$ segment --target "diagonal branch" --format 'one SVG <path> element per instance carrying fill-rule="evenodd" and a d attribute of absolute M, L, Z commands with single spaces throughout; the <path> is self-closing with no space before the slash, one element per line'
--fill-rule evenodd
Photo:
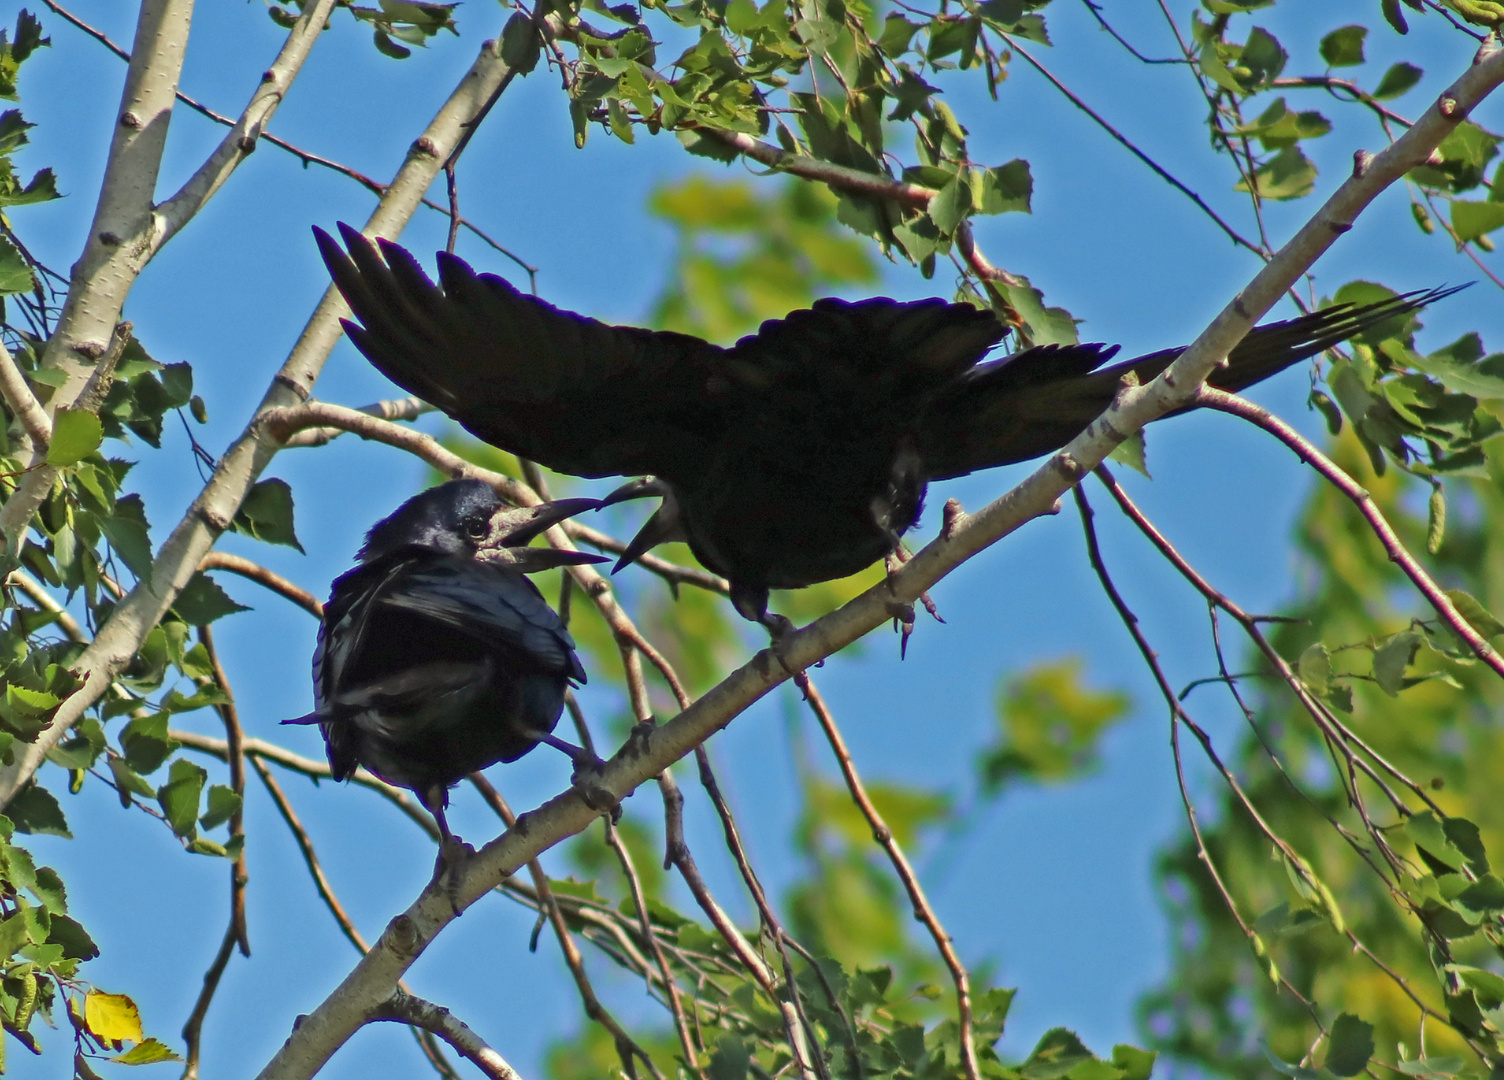
<path fill-rule="evenodd" d="M 866 791 L 840 729 L 812 680 L 805 675 L 800 677 L 799 683 L 835 755 L 852 799 L 872 829 L 873 838 L 886 853 L 909 898 L 915 918 L 929 931 L 956 987 L 958 1028 L 962 1063 L 968 1080 L 980 1080 L 980 1068 L 976 1053 L 969 974 L 954 948 L 953 940 L 943 926 L 924 892 L 917 875 L 895 836 Z"/>
<path fill-rule="evenodd" d="M 1201 387 L 1197 399 L 1198 404 L 1235 415 L 1261 428 L 1285 444 L 1357 506 L 1391 559 L 1412 582 L 1448 626 L 1496 673 L 1504 678 L 1504 658 L 1464 617 L 1447 594 L 1404 546 L 1367 491 L 1339 466 L 1287 424 L 1263 408 L 1237 396 L 1211 387 Z"/>
<path fill-rule="evenodd" d="M 448 1043 L 459 1054 L 477 1066 L 484 1075 L 492 1080 L 521 1080 L 520 1076 L 501 1056 L 447 1009 L 399 990 L 370 1013 L 369 1020 L 374 1021 L 399 1021 L 427 1031 Z"/>

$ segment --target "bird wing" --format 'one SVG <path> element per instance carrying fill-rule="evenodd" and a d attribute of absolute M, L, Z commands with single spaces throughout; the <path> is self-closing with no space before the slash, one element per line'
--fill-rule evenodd
<path fill-rule="evenodd" d="M 587 677 L 574 651 L 575 644 L 564 625 L 533 584 L 522 575 L 504 568 L 456 556 L 416 562 L 379 597 L 378 604 L 385 609 L 397 609 L 468 636 L 488 647 L 526 655 L 538 669 L 564 674 L 583 684 Z"/>
<path fill-rule="evenodd" d="M 1117 352 L 1117 346 L 1091 345 L 1040 346 L 972 368 L 936 399 L 921 427 L 921 453 L 928 479 L 937 480 L 1024 460 L 1059 449 L 1078 434 L 1110 405 L 1124 374 L 1132 371 L 1143 383 L 1155 378 L 1185 351 L 1185 347 L 1164 350 L 1106 367 L 1100 366 Z M 1301 317 L 1254 327 L 1230 353 L 1227 365 L 1212 372 L 1207 384 L 1234 393 L 1345 340 L 1408 315 L 1453 292 L 1453 287 L 1406 293 L 1368 305 L 1336 304 Z"/>
<path fill-rule="evenodd" d="M 440 252 L 438 286 L 429 280 L 410 253 L 387 240 L 374 244 L 346 225 L 339 226 L 349 255 L 327 234 L 314 230 L 324 260 L 359 323 L 344 322 L 349 337 L 374 365 L 397 384 L 443 410 L 484 441 L 566 473 L 590 477 L 657 473 L 684 461 L 694 462 L 718 429 L 718 405 L 707 388 L 725 351 L 694 336 L 609 325 L 563 310 L 518 291 L 498 276 L 476 273 L 459 258 Z"/>
<path fill-rule="evenodd" d="M 992 311 L 936 299 L 905 301 L 876 297 L 853 302 L 832 298 L 817 300 L 812 306 L 763 323 L 756 334 L 742 338 L 732 349 L 721 368 L 748 390 L 783 389 L 794 393 L 850 390 L 878 400 L 910 401 L 957 377 L 977 363 L 1006 331 Z"/>

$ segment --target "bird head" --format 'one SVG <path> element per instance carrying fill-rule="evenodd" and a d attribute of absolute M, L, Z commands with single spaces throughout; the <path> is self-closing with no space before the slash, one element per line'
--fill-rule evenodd
<path fill-rule="evenodd" d="M 558 566 L 605 561 L 603 557 L 585 553 L 526 547 L 531 540 L 556 523 L 600 504 L 594 499 L 565 499 L 529 507 L 514 507 L 504 504 L 492 487 L 479 479 L 461 479 L 433 487 L 406 501 L 395 512 L 373 525 L 356 557 L 368 563 L 401 548 L 416 548 L 440 554 L 469 556 L 507 565 L 522 572 L 533 572 Z"/>

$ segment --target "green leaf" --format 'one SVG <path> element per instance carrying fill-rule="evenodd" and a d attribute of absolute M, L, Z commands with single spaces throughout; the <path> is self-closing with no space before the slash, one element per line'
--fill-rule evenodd
<path fill-rule="evenodd" d="M 1364 44 L 1368 31 L 1366 27 L 1359 25 L 1348 25 L 1333 31 L 1322 38 L 1319 49 L 1320 54 L 1329 67 L 1356 66 L 1365 62 Z"/>
<path fill-rule="evenodd" d="M 139 581 L 150 579 L 153 553 L 144 507 L 140 495 L 132 494 L 116 500 L 114 514 L 100 517 L 95 520 L 114 550 Z"/>
<path fill-rule="evenodd" d="M 93 959 L 99 955 L 99 950 L 96 944 L 83 926 L 70 916 L 55 913 L 50 916 L 50 930 L 46 943 L 61 946 L 64 958 L 82 961 Z"/>
<path fill-rule="evenodd" d="M 157 800 L 169 825 L 177 835 L 191 839 L 196 836 L 195 822 L 197 818 L 201 793 L 208 776 L 206 770 L 185 758 L 173 760 L 169 773 L 169 781 L 157 789 Z"/>
<path fill-rule="evenodd" d="M 1451 215 L 1452 225 L 1460 242 L 1471 241 L 1504 226 L 1504 202 L 1488 201 L 1469 201 L 1457 199 L 1451 202 Z"/>
<path fill-rule="evenodd" d="M 1478 601 L 1466 591 L 1455 589 L 1446 590 L 1446 594 L 1462 617 L 1482 636 L 1490 639 L 1504 632 L 1504 624 L 1495 617 Z"/>
<path fill-rule="evenodd" d="M 144 717 L 134 718 L 122 729 L 119 738 L 129 768 L 137 773 L 148 774 L 155 772 L 180 744 L 168 737 L 168 716 L 163 712 Z M 143 791 L 133 784 L 131 789 L 144 796 L 154 795 L 152 789 L 142 780 Z"/>
<path fill-rule="evenodd" d="M 954 233 L 971 209 L 970 184 L 963 171 L 951 180 L 932 197 L 928 209 L 930 218 L 941 233 L 948 236 Z"/>
<path fill-rule="evenodd" d="M 294 502 L 290 487 L 285 481 L 273 478 L 259 482 L 249 492 L 233 522 L 233 530 L 266 542 L 289 546 L 304 551 L 294 532 Z"/>
<path fill-rule="evenodd" d="M 1256 169 L 1253 178 L 1259 197 L 1272 200 L 1290 200 L 1308 195 L 1314 188 L 1317 175 L 1316 167 L 1297 146 L 1289 146 Z M 1248 184 L 1241 180 L 1234 188 L 1240 191 L 1248 191 Z"/>
<path fill-rule="evenodd" d="M 973 188 L 973 203 L 978 213 L 993 214 L 1031 211 L 1032 177 L 1028 162 L 1022 159 L 1015 159 L 1002 166 L 976 173 L 980 180 L 980 192 Z"/>
<path fill-rule="evenodd" d="M 1014 778 L 1059 782 L 1092 770 L 1098 763 L 1100 742 L 1107 729 L 1127 716 L 1132 701 L 1121 691 L 1095 691 L 1082 684 L 1082 661 L 1075 657 L 1036 665 L 1025 672 L 1009 676 L 1000 686 L 996 698 L 1000 730 L 997 742 L 982 751 L 977 760 L 983 792 L 994 793 Z"/>
<path fill-rule="evenodd" d="M 531 18 L 518 12 L 510 17 L 504 27 L 501 38 L 500 56 L 508 68 L 524 76 L 535 68 L 541 51 L 541 44 Z"/>
<path fill-rule="evenodd" d="M 75 464 L 99 448 L 103 438 L 103 427 L 98 417 L 88 411 L 72 409 L 59 409 L 53 420 L 53 434 L 47 450 L 47 462 L 53 466 L 64 467 Z"/>
<path fill-rule="evenodd" d="M 20 833 L 54 835 L 70 839 L 72 835 L 57 799 L 45 788 L 33 781 L 6 805 L 6 814 L 13 823 L 16 831 Z"/>
<path fill-rule="evenodd" d="M 1111 1062 L 1121 1071 L 1122 1080 L 1149 1080 L 1158 1053 L 1154 1051 L 1148 1051 L 1124 1044 L 1114 1045 Z"/>
<path fill-rule="evenodd" d="M 173 609 L 189 626 L 203 626 L 227 615 L 251 609 L 239 604 L 229 597 L 218 584 L 205 573 L 195 572 L 187 585 L 173 603 Z"/>
<path fill-rule="evenodd" d="M 1436 483 L 1428 500 L 1428 522 L 1426 546 L 1428 553 L 1434 555 L 1438 553 L 1444 539 L 1446 523 L 1446 503 L 1443 485 Z"/>
<path fill-rule="evenodd" d="M 225 785 L 214 784 L 210 787 L 207 802 L 207 810 L 198 823 L 206 830 L 215 828 L 227 821 L 240 809 L 242 802 L 241 796 Z"/>
<path fill-rule="evenodd" d="M 1440 1057 L 1434 1056 L 1396 1062 L 1396 1068 L 1402 1073 L 1424 1080 L 1446 1080 L 1461 1073 L 1466 1067 L 1465 1059 L 1458 1057 Z"/>
<path fill-rule="evenodd" d="M 1144 432 L 1140 430 L 1118 444 L 1109 454 L 1110 459 L 1128 466 L 1148 478 L 1153 479 L 1146 466 L 1146 448 Z"/>
<path fill-rule="evenodd" d="M 126 1052 L 108 1059 L 113 1062 L 125 1065 L 139 1065 L 166 1062 L 180 1062 L 184 1060 L 167 1046 L 154 1038 L 147 1038 Z"/>
<path fill-rule="evenodd" d="M 0 295 L 31 292 L 37 286 L 32 270 L 19 250 L 7 239 L 0 237 Z"/>
<path fill-rule="evenodd" d="M 1375 652 L 1373 658 L 1373 675 L 1380 688 L 1391 697 L 1396 697 L 1404 685 L 1404 671 L 1413 660 L 1423 638 L 1416 631 L 1408 630 L 1397 634 Z"/>
<path fill-rule="evenodd" d="M 1373 1025 L 1368 1023 L 1349 1013 L 1341 1013 L 1333 1023 L 1329 1035 L 1325 1067 L 1340 1078 L 1354 1076 L 1364 1070 L 1374 1052 Z"/>
<path fill-rule="evenodd" d="M 1402 96 L 1417 84 L 1423 76 L 1423 69 L 1404 61 L 1393 65 L 1384 74 L 1371 96 L 1380 101 L 1389 100 Z"/>
<path fill-rule="evenodd" d="M 1045 1032 L 1028 1059 L 1020 1066 L 1020 1071 L 1025 1080 L 1058 1080 L 1072 1072 L 1073 1068 L 1082 1063 L 1093 1060 L 1093 1056 L 1075 1033 L 1063 1027 L 1058 1027 Z"/>

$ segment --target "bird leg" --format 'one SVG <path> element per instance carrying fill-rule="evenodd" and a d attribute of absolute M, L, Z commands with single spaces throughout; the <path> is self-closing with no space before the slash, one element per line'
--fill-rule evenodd
<path fill-rule="evenodd" d="M 460 881 L 459 871 L 470 856 L 474 855 L 474 849 L 450 831 L 445 813 L 448 797 L 447 787 L 435 784 L 428 791 L 418 793 L 420 800 L 433 815 L 440 830 L 440 845 L 435 865 L 433 881 L 443 883 L 446 895 L 456 916 L 461 914 L 458 892 Z"/>
<path fill-rule="evenodd" d="M 606 764 L 599 756 L 589 749 L 572 744 L 549 733 L 540 735 L 540 741 L 569 755 L 573 764 L 572 785 L 588 807 L 599 812 L 610 812 L 614 821 L 619 818 L 621 811 L 620 800 L 600 782 Z"/>
<path fill-rule="evenodd" d="M 915 628 L 915 614 L 913 605 L 895 601 L 889 601 L 888 609 L 894 620 L 896 629 L 901 632 L 901 659 L 906 658 L 907 643 Z M 895 540 L 894 546 L 884 560 L 890 592 L 896 592 L 894 581 L 895 577 L 902 567 L 912 556 L 902 542 Z M 930 616 L 939 622 L 945 622 L 928 592 L 924 590 L 918 598 Z"/>

